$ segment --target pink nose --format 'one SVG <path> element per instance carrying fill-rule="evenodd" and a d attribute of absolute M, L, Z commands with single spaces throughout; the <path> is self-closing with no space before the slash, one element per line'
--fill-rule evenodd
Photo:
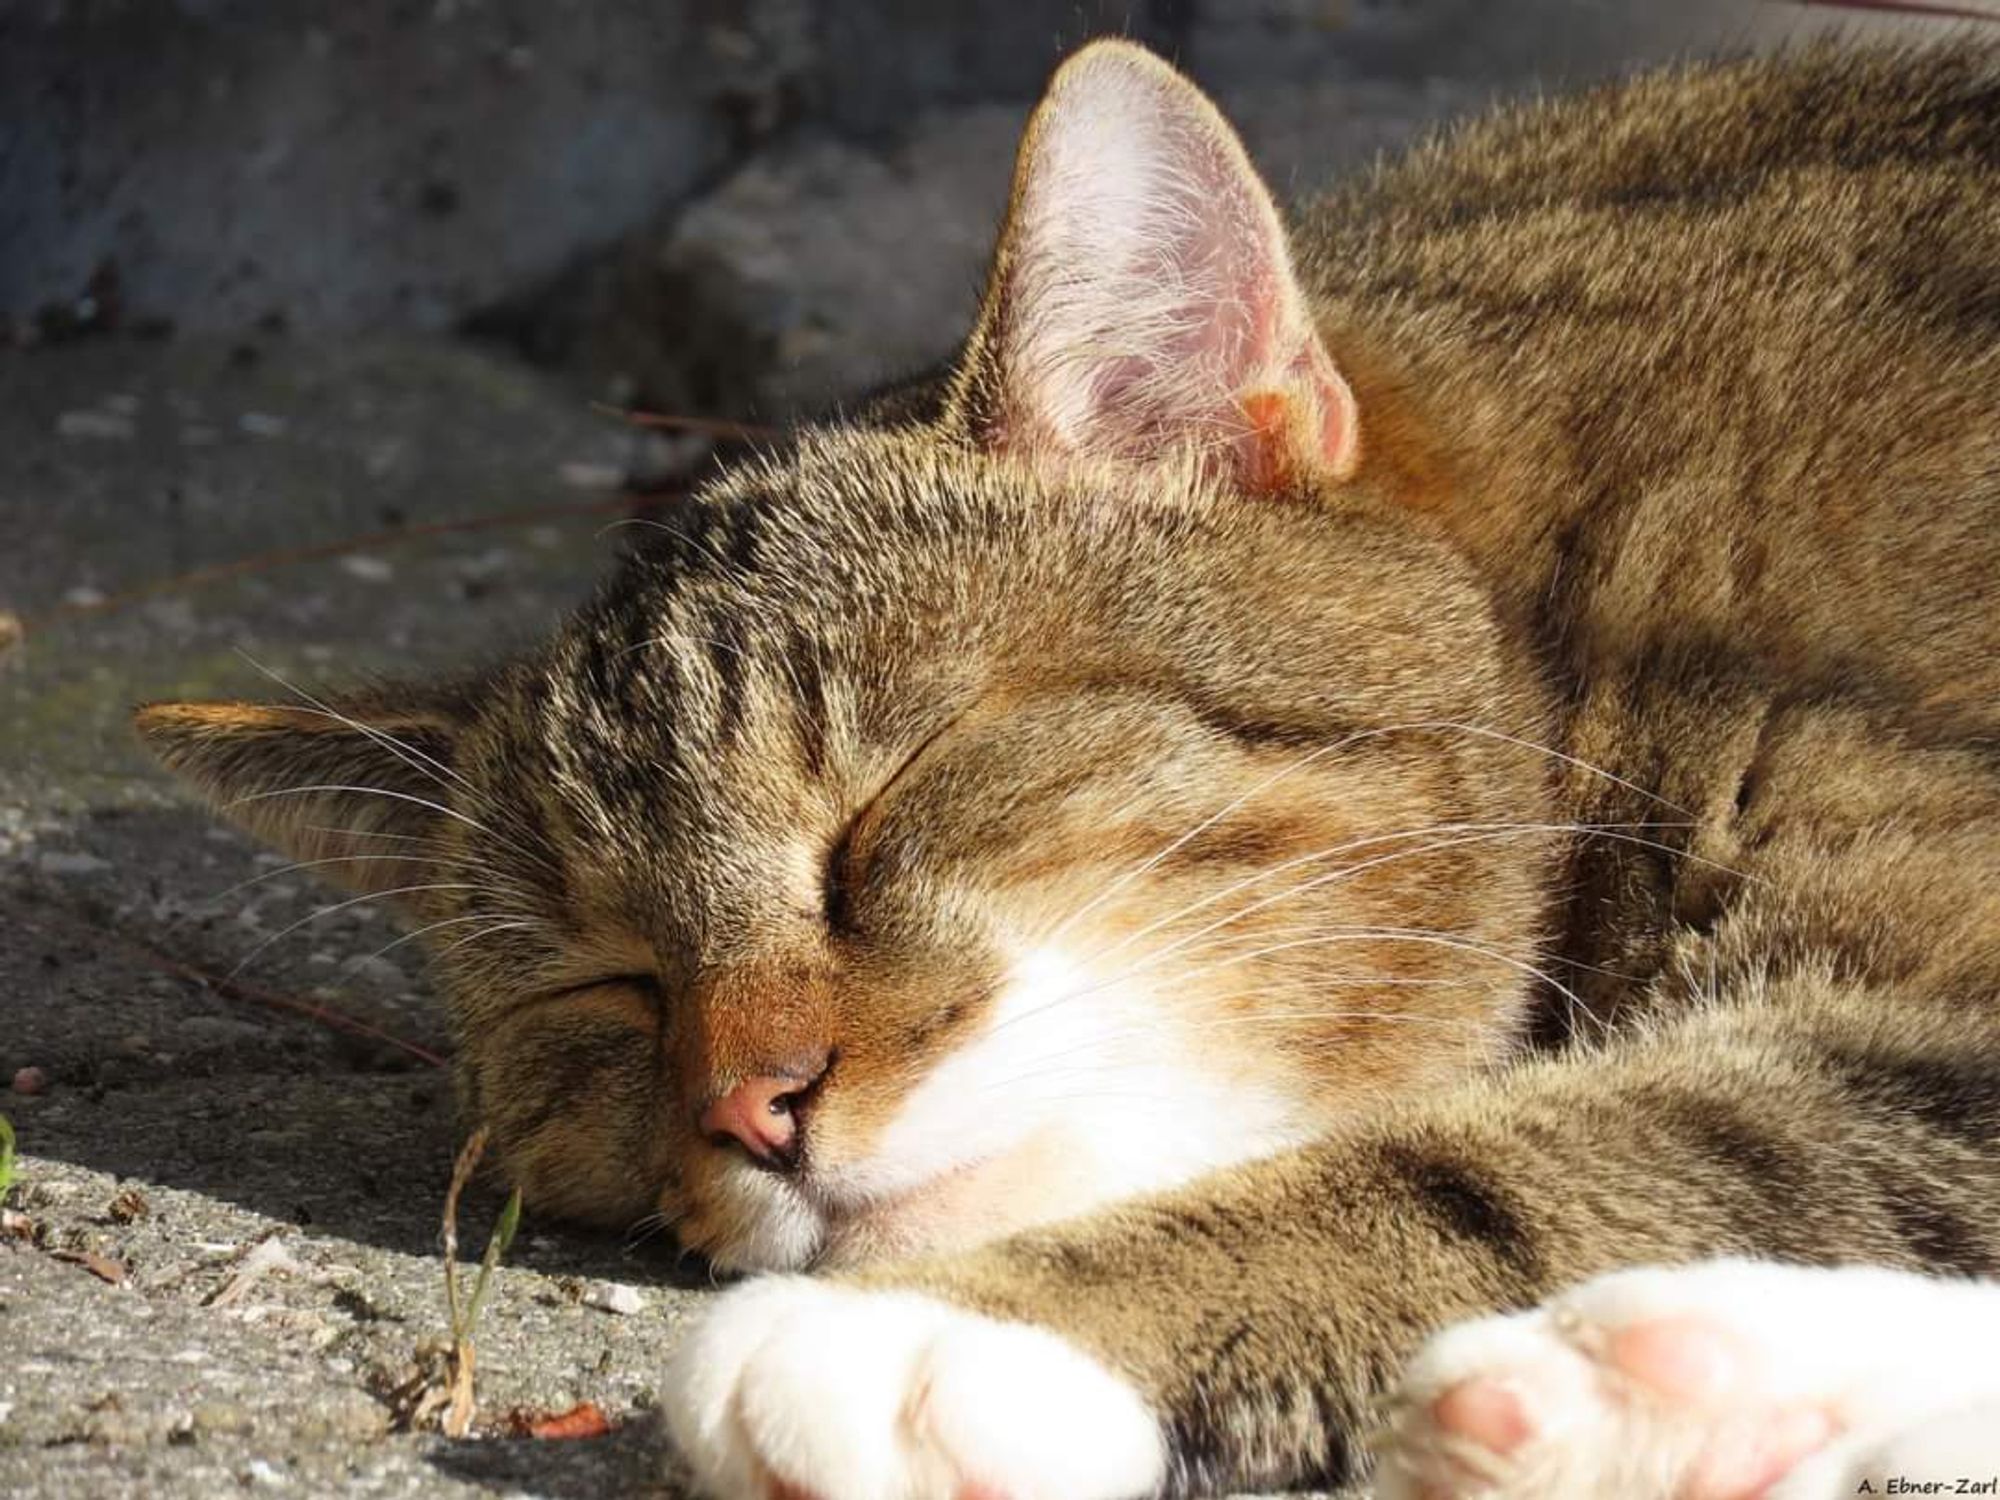
<path fill-rule="evenodd" d="M 712 1140 L 735 1139 L 756 1161 L 768 1165 L 794 1165 L 800 1146 L 800 1126 L 793 1104 L 817 1080 L 792 1076 L 763 1075 L 745 1079 L 702 1112 L 698 1122 L 700 1130 Z"/>

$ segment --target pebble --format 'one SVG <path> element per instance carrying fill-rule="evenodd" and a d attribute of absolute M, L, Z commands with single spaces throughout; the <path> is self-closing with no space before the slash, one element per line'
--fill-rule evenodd
<path fill-rule="evenodd" d="M 155 598 L 147 601 L 143 607 L 143 614 L 149 622 L 177 637 L 184 637 L 191 633 L 197 621 L 196 609 L 189 600 L 178 598 Z"/>
<path fill-rule="evenodd" d="M 37 855 L 36 864 L 44 873 L 63 876 L 89 874 L 112 868 L 110 861 L 88 853 L 73 851 L 48 851 Z"/>
<path fill-rule="evenodd" d="M 380 1436 L 388 1426 L 389 1412 L 372 1397 L 360 1390 L 328 1392 L 310 1412 L 299 1416 L 295 1429 L 297 1436 L 307 1440 L 319 1437 L 366 1440 Z"/>
<path fill-rule="evenodd" d="M 626 475 L 621 466 L 585 461 L 572 461 L 561 465 L 558 472 L 561 482 L 572 488 L 586 490 L 615 490 L 623 487 Z"/>
<path fill-rule="evenodd" d="M 583 1300 L 586 1305 L 621 1316 L 635 1315 L 644 1310 L 646 1303 L 645 1295 L 638 1289 L 629 1285 L 611 1282 L 602 1282 L 593 1285 L 585 1294 Z"/>
<path fill-rule="evenodd" d="M 340 566 L 353 577 L 372 583 L 383 583 L 392 580 L 395 570 L 393 565 L 385 559 L 367 554 L 351 554 L 340 559 Z"/>
<path fill-rule="evenodd" d="M 190 1413 L 191 1425 L 194 1431 L 238 1435 L 246 1434 L 254 1429 L 255 1423 L 252 1414 L 239 1404 L 220 1400 L 209 1400 L 196 1405 Z"/>
<path fill-rule="evenodd" d="M 505 548 L 492 548 L 483 552 L 457 559 L 452 566 L 463 577 L 483 582 L 493 580 L 505 572 L 513 562 L 513 553 Z"/>
<path fill-rule="evenodd" d="M 125 441 L 135 437 L 136 427 L 131 417 L 115 412 L 81 410 L 62 412 L 57 419 L 56 432 L 63 438 Z"/>
<path fill-rule="evenodd" d="M 238 429 L 248 434 L 261 437 L 281 437 L 288 429 L 288 422 L 284 417 L 260 412 L 247 412 L 238 417 Z"/>
<path fill-rule="evenodd" d="M 74 606 L 87 608 L 102 604 L 107 597 L 103 590 L 89 585 L 81 585 L 66 590 L 63 596 L 64 603 Z"/>
<path fill-rule="evenodd" d="M 43 1093 L 48 1085 L 48 1079 L 44 1069 L 31 1065 L 19 1068 L 13 1075 L 11 1087 L 14 1093 L 22 1095 L 37 1095 Z"/>
<path fill-rule="evenodd" d="M 386 957 L 371 955 L 353 962 L 348 970 L 351 977 L 379 985 L 407 986 L 409 978 L 400 967 Z"/>

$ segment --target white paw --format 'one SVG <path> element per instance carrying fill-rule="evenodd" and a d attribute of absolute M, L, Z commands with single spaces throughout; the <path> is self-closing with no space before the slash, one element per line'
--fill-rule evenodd
<path fill-rule="evenodd" d="M 1395 1404 L 1377 1490 L 1383 1500 L 1447 1500 L 1459 1496 L 1609 1495 L 1680 1500 L 1814 1500 L 1869 1491 L 1832 1486 L 1896 1433 L 1915 1432 L 1952 1409 L 2000 1397 L 2000 1286 L 1862 1268 L 1821 1269 L 1734 1260 L 1617 1273 L 1583 1284 L 1533 1312 L 1459 1325 L 1434 1338 L 1410 1365 Z"/>
<path fill-rule="evenodd" d="M 727 1500 L 1124 1500 L 1153 1492 L 1166 1472 L 1159 1425 L 1135 1391 L 1089 1356 L 1046 1330 L 982 1318 L 914 1293 L 862 1291 L 792 1276 L 763 1278 L 726 1294 L 675 1350 L 668 1368 L 667 1417 L 672 1434 L 703 1493 Z"/>

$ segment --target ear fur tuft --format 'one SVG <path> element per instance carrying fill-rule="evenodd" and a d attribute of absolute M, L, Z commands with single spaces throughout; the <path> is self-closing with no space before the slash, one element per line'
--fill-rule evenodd
<path fill-rule="evenodd" d="M 436 842 L 454 832 L 452 755 L 457 725 L 450 709 L 438 705 L 396 710 L 374 702 L 342 708 L 233 702 L 162 702 L 138 708 L 133 725 L 150 751 L 170 770 L 184 778 L 236 823 L 299 860 L 322 862 L 329 877 L 355 891 L 377 893 L 422 882 L 409 876 L 417 860 L 441 854 Z"/>

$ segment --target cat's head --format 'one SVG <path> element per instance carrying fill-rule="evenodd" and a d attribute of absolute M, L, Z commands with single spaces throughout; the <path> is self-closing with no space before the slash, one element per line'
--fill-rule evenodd
<path fill-rule="evenodd" d="M 155 704 L 138 721 L 153 749 L 259 835 L 426 922 L 452 1010 L 467 1101 L 536 1207 L 623 1226 L 657 1211 L 719 1264 L 778 1268 L 977 1240 L 1280 1148 L 1490 1058 L 1519 1013 L 1538 890 L 1542 767 L 1516 735 L 1533 719 L 1482 594 L 1459 563 L 1368 484 L 1366 418 L 1309 319 L 1277 215 L 1228 128 L 1192 87 L 1138 49 L 1109 43 L 1065 66 L 1029 130 L 984 312 L 934 416 L 809 430 L 783 453 L 738 466 L 670 513 L 613 581 L 542 649 L 473 681 L 296 705 Z"/>

